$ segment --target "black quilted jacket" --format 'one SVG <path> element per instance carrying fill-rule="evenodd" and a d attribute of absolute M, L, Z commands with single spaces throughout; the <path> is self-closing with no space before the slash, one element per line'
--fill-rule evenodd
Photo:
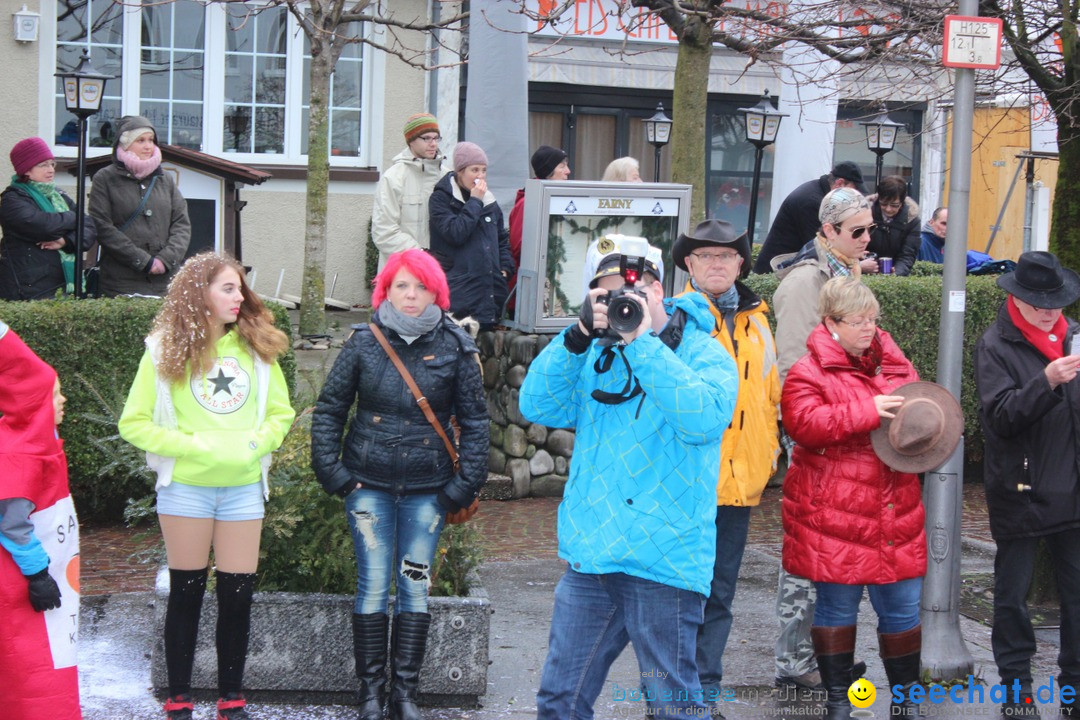
<path fill-rule="evenodd" d="M 315 408 L 312 423 L 312 467 L 326 492 L 345 496 L 357 483 L 397 495 L 436 492 L 449 512 L 468 506 L 476 498 L 487 477 L 489 422 L 476 346 L 471 338 L 445 315 L 441 324 L 409 345 L 385 325 L 378 325 L 415 380 L 450 439 L 454 438 L 449 419 L 455 414 L 460 430 L 460 473 L 455 474 L 444 443 L 426 419 L 400 375 L 366 324 L 358 325 L 332 367 Z M 342 437 L 352 406 L 357 408 L 343 445 Z"/>

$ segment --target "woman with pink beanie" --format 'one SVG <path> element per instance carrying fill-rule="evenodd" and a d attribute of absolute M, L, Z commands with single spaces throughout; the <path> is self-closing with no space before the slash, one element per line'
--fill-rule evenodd
<path fill-rule="evenodd" d="M 191 232 L 186 203 L 171 177 L 161 169 L 161 154 L 155 131 L 149 120 L 140 116 L 123 116 L 117 124 L 117 137 L 112 163 L 95 174 L 90 195 L 90 212 L 97 222 L 100 247 L 100 290 L 106 296 L 133 294 L 164 297 L 170 280 L 185 259 Z"/>
<path fill-rule="evenodd" d="M 74 252 L 78 208 L 73 200 L 54 185 L 55 159 L 47 143 L 37 136 L 21 140 L 13 146 L 9 156 L 15 171 L 11 184 L 0 196 L 0 229 L 3 235 L 0 245 L 0 298 L 7 300 L 30 300 L 51 298 L 65 288 L 66 283 L 61 251 Z M 84 227 L 83 249 L 92 243 L 96 234 L 94 221 L 87 217 Z"/>
<path fill-rule="evenodd" d="M 492 330 L 502 315 L 503 306 L 508 296 L 508 280 L 515 268 L 509 245 L 509 235 L 500 208 L 486 183 L 488 158 L 480 147 L 470 142 L 461 142 L 455 148 L 453 155 L 454 171 L 442 178 L 436 185 L 429 202 L 431 252 L 438 259 L 446 274 L 450 289 L 450 312 L 459 318 L 470 316 L 479 322 L 481 330 Z"/>

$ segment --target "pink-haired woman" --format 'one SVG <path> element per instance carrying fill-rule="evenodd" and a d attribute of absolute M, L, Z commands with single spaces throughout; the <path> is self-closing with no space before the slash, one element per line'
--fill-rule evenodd
<path fill-rule="evenodd" d="M 372 322 L 357 326 L 329 373 L 314 412 L 312 424 L 312 466 L 325 491 L 343 497 L 357 557 L 358 578 L 353 620 L 354 649 L 361 702 L 359 720 L 380 720 L 386 695 L 387 609 L 391 581 L 396 587 L 389 717 L 404 720 L 420 718 L 415 702 L 430 620 L 427 599 L 433 557 L 444 522 L 462 522 L 475 512 L 479 491 L 487 476 L 489 421 L 475 343 L 447 314 L 450 289 L 437 260 L 422 250 L 412 249 L 393 254 L 375 280 Z M 460 432 L 458 443 L 460 466 L 457 470 L 442 437 L 425 416 L 403 378 L 375 336 L 377 327 L 415 382 L 448 439 L 454 437 L 450 416 L 455 416 Z M 355 417 L 347 421 L 355 404 Z"/>

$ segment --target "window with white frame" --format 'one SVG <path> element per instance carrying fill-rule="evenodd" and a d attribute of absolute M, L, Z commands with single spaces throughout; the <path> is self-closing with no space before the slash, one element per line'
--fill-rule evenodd
<path fill-rule="evenodd" d="M 253 3 L 217 3 L 194 0 L 118 2 L 111 0 L 56 0 L 54 20 L 56 50 L 52 62 L 58 72 L 74 69 L 84 49 L 90 51 L 94 68 L 116 77 L 107 83 L 101 112 L 89 119 L 90 146 L 112 147 L 115 123 L 123 114 L 141 114 L 151 119 L 161 141 L 214 154 L 231 153 L 241 162 L 306 163 L 310 57 L 309 42 L 285 7 Z M 331 82 L 329 138 L 333 165 L 368 165 L 369 109 L 371 76 L 370 47 L 352 43 L 344 49 Z M 66 111 L 60 81 L 50 78 L 53 116 L 42 120 L 57 146 L 77 146 L 76 118 Z M 366 28 L 353 24 L 341 32 L 347 37 Z"/>

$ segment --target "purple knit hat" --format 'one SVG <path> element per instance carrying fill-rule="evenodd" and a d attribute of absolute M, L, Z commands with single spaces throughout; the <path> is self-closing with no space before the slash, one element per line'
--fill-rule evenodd
<path fill-rule="evenodd" d="M 488 165 L 488 159 L 484 151 L 477 145 L 468 141 L 458 143 L 453 152 L 453 163 L 455 172 L 459 173 L 467 167 L 474 165 Z"/>
<path fill-rule="evenodd" d="M 53 154 L 45 141 L 37 137 L 31 137 L 22 140 L 15 144 L 11 150 L 9 156 L 17 176 L 24 176 L 38 164 L 54 158 Z"/>

